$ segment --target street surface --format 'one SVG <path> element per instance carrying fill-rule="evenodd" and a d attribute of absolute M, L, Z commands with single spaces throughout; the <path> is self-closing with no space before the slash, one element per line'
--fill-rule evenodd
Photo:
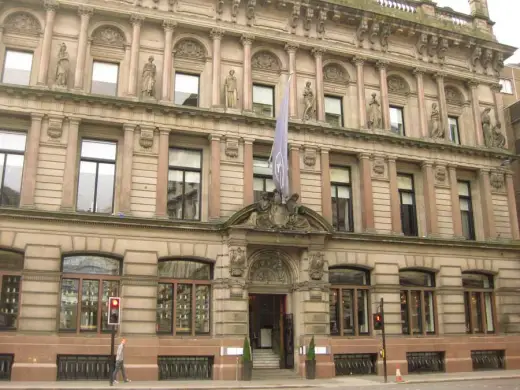
<path fill-rule="evenodd" d="M 464 390 L 468 389 L 479 390 L 520 390 L 520 379 L 505 379 L 503 380 L 467 380 L 459 382 L 447 382 L 399 384 L 374 384 L 370 385 L 370 390 Z M 365 387 L 364 385 L 356 385 L 348 386 L 342 386 L 341 389 L 353 390 Z M 320 389 L 339 389 L 339 387 L 330 387 L 320 387 Z"/>

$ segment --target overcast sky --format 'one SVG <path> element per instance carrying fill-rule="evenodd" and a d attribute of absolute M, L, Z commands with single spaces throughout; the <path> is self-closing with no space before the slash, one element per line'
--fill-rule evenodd
<path fill-rule="evenodd" d="M 516 47 L 520 47 L 520 34 L 518 31 L 518 16 L 520 13 L 520 0 L 488 0 L 488 4 L 490 13 L 490 18 L 496 23 L 494 27 L 494 32 L 499 42 Z M 470 9 L 468 0 L 435 0 L 439 6 L 445 6 L 450 7 L 457 11 L 469 14 Z M 520 50 L 517 50 L 516 54 L 505 62 L 509 63 L 520 63 Z"/>

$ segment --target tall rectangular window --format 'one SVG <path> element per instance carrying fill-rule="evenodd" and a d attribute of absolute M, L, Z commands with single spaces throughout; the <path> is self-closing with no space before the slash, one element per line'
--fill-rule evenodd
<path fill-rule="evenodd" d="M 390 106 L 390 119 L 391 131 L 395 133 L 396 134 L 404 136 L 405 135 L 404 110 L 402 107 Z"/>
<path fill-rule="evenodd" d="M 169 168 L 168 177 L 167 208 L 169 217 L 173 219 L 196 220 L 200 220 L 201 183 L 202 163 L 202 152 L 197 150 L 191 150 L 175 148 L 169 149 Z"/>
<path fill-rule="evenodd" d="M 117 146 L 115 142 L 92 140 L 83 139 L 81 146 L 81 154 L 77 198 L 77 211 L 93 212 L 98 213 L 112 213 L 113 209 L 113 204 L 115 181 L 115 169 Z"/>
<path fill-rule="evenodd" d="M 331 185 L 332 210 L 333 216 L 333 225 L 336 230 L 352 232 L 354 230 L 353 219 L 352 194 L 351 177 L 350 168 L 330 167 Z"/>
<path fill-rule="evenodd" d="M 458 119 L 459 118 L 450 116 L 448 118 L 449 129 L 450 133 L 449 132 L 451 142 L 455 144 L 460 145 L 460 137 Z"/>
<path fill-rule="evenodd" d="M 398 174 L 397 177 L 400 202 L 402 230 L 405 236 L 418 236 L 415 196 L 413 175 L 405 174 Z"/>
<path fill-rule="evenodd" d="M 16 330 L 18 323 L 18 318 L 20 305 L 21 273 L 23 269 L 24 259 L 24 255 L 21 253 L 8 251 L 0 249 L 0 331 L 5 330 Z"/>
<path fill-rule="evenodd" d="M 272 167 L 270 167 L 267 158 L 258 157 L 254 157 L 253 162 L 253 178 L 254 200 L 256 202 L 260 201 L 263 193 L 266 192 L 272 192 L 275 188 L 274 183 L 272 179 Z"/>
<path fill-rule="evenodd" d="M 434 294 L 435 280 L 434 275 L 426 272 L 410 270 L 400 271 L 399 275 L 401 290 L 400 294 L 402 334 L 430 334 L 435 333 L 435 318 L 436 314 Z"/>
<path fill-rule="evenodd" d="M 5 54 L 4 69 L 3 68 L 2 82 L 4 83 L 22 85 L 29 85 L 33 58 L 33 53 L 14 50 L 10 50 L 8 49 Z"/>
<path fill-rule="evenodd" d="M 24 155 L 26 140 L 26 134 L 3 131 L 0 131 L 0 206 L 8 206 L 19 207 L 24 161 Z"/>
<path fill-rule="evenodd" d="M 96 94 L 112 96 L 117 96 L 118 84 L 119 66 L 118 64 L 96 61 L 94 61 L 93 66 L 92 80 L 91 89 L 91 93 Z"/>
<path fill-rule="evenodd" d="M 199 106 L 199 93 L 200 95 L 199 85 L 200 77 L 196 75 L 181 73 L 175 73 L 175 81 L 174 104 L 179 105 L 197 107 Z"/>
<path fill-rule="evenodd" d="M 325 96 L 325 116 L 326 122 L 334 126 L 343 127 L 343 117 L 342 98 L 340 97 L 329 96 Z"/>
<path fill-rule="evenodd" d="M 253 84 L 253 110 L 256 114 L 260 115 L 274 117 L 274 87 L 265 85 Z"/>
<path fill-rule="evenodd" d="M 475 240 L 474 217 L 473 219 L 472 203 L 471 190 L 470 183 L 466 181 L 458 181 L 459 200 L 462 224 L 462 229 L 464 237 L 469 240 Z"/>
<path fill-rule="evenodd" d="M 495 325 L 494 291 L 493 276 L 476 273 L 464 273 L 462 276 L 462 283 L 464 291 L 465 312 L 466 324 L 466 333 L 493 333 L 495 330 L 494 323 Z"/>

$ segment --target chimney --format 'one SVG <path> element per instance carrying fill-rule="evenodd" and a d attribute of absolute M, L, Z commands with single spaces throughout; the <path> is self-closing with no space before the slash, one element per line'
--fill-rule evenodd
<path fill-rule="evenodd" d="M 489 12 L 487 2 L 487 0 L 468 0 L 470 5 L 471 13 L 472 16 L 476 18 L 487 19 L 489 19 Z"/>

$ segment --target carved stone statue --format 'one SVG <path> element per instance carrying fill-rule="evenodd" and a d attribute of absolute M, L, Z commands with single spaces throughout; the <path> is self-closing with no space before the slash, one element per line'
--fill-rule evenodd
<path fill-rule="evenodd" d="M 230 251 L 230 272 L 231 276 L 239 277 L 242 276 L 245 267 L 246 259 L 246 251 L 239 247 Z"/>
<path fill-rule="evenodd" d="M 156 80 L 156 66 L 157 65 L 153 64 L 154 59 L 153 55 L 148 58 L 148 63 L 144 65 L 142 75 L 142 93 L 144 97 L 154 97 L 155 86 Z"/>
<path fill-rule="evenodd" d="M 307 82 L 303 93 L 304 103 L 305 106 L 303 114 L 303 120 L 306 121 L 311 119 L 314 114 L 315 109 L 314 111 L 315 102 L 314 93 L 311 88 L 311 82 Z"/>
<path fill-rule="evenodd" d="M 271 193 L 263 193 L 262 198 L 256 205 L 256 210 L 252 212 L 245 224 L 249 226 L 253 226 L 265 229 L 281 229 L 305 231 L 311 230 L 311 226 L 308 220 L 305 216 L 305 211 L 298 202 L 299 194 L 293 194 L 284 205 L 282 201 L 281 194 L 276 190 Z"/>
<path fill-rule="evenodd" d="M 431 138 L 436 139 L 440 139 L 444 138 L 445 132 L 442 125 L 441 124 L 440 119 L 440 115 L 437 104 L 433 102 L 432 106 L 431 121 L 430 126 L 431 126 L 430 130 L 430 134 Z"/>
<path fill-rule="evenodd" d="M 238 99 L 237 90 L 237 81 L 234 70 L 230 70 L 228 75 L 225 80 L 225 103 L 227 108 L 236 108 Z"/>
<path fill-rule="evenodd" d="M 324 258 L 324 254 L 320 252 L 316 252 L 309 255 L 309 277 L 313 280 L 321 280 L 323 276 L 324 270 L 324 265 L 325 263 Z"/>
<path fill-rule="evenodd" d="M 492 130 L 490 113 L 491 109 L 490 108 L 486 108 L 482 114 L 481 117 L 482 128 L 484 136 L 485 141 L 485 145 L 488 147 L 493 147 L 493 130 Z"/>
<path fill-rule="evenodd" d="M 380 104 L 377 99 L 376 93 L 372 93 L 372 99 L 369 104 L 368 119 L 368 127 L 371 129 L 382 129 L 382 116 L 380 106 Z"/>
<path fill-rule="evenodd" d="M 68 87 L 69 63 L 69 53 L 68 55 L 66 44 L 62 42 L 58 55 L 58 60 L 56 70 L 55 81 L 55 85 L 59 87 Z"/>
<path fill-rule="evenodd" d="M 501 124 L 499 121 L 493 128 L 493 147 L 498 148 L 505 148 L 506 143 L 506 139 L 504 135 L 501 130 Z"/>

